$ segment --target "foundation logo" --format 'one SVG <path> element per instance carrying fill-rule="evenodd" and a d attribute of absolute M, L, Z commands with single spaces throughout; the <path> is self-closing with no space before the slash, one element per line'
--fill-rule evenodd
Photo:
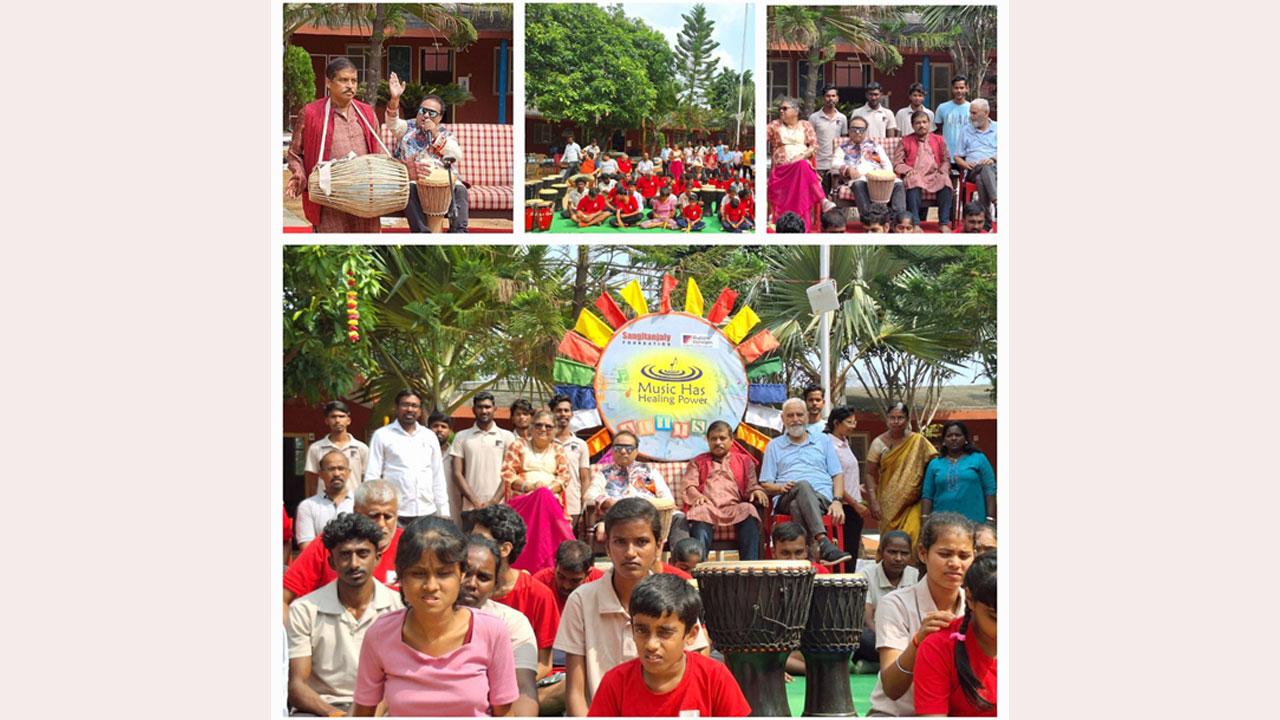
<path fill-rule="evenodd" d="M 680 383 L 693 382 L 703 377 L 703 371 L 698 367 L 679 367 L 677 358 L 673 358 L 669 366 L 660 368 L 652 364 L 644 365 L 641 369 L 641 375 L 652 380 L 664 382 L 675 382 Z"/>

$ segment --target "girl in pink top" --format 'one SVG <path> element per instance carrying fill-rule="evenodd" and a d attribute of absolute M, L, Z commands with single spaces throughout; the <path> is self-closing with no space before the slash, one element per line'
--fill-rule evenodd
<path fill-rule="evenodd" d="M 379 703 L 385 701 L 389 716 L 506 716 L 518 695 L 512 646 L 507 628 L 501 619 L 457 605 L 466 555 L 466 539 L 450 520 L 429 516 L 418 519 L 403 531 L 396 555 L 396 567 L 406 608 L 379 618 L 366 633 L 361 650 L 354 701 L 354 716 L 373 716 Z"/>
<path fill-rule="evenodd" d="M 652 228 L 657 227 L 671 229 L 677 228 L 674 218 L 676 205 L 676 199 L 672 195 L 670 186 L 662 186 L 658 196 L 652 200 L 653 213 L 652 218 L 639 224 L 641 228 Z"/>

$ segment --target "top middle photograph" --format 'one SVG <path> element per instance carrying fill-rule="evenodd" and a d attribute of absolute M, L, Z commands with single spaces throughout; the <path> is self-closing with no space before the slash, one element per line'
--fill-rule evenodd
<path fill-rule="evenodd" d="M 745 232 L 755 224 L 755 81 L 752 70 L 755 54 L 755 9 L 753 4 L 530 4 L 525 6 L 525 230 L 567 233 Z"/>

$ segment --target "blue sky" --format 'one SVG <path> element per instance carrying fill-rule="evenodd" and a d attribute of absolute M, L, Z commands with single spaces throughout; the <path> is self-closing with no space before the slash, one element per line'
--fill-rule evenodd
<path fill-rule="evenodd" d="M 754 22 L 755 16 L 754 5 L 749 3 L 705 2 L 708 17 L 716 23 L 712 39 L 720 44 L 714 55 L 720 59 L 719 67 L 727 67 L 740 72 L 743 68 L 754 69 Z M 651 27 L 663 33 L 668 39 L 668 43 L 674 50 L 677 37 L 684 24 L 682 14 L 687 13 L 694 3 L 686 2 L 629 2 L 623 4 L 625 14 L 629 17 L 642 19 Z M 744 23 L 746 27 L 745 55 L 742 51 Z M 602 7 L 614 4 L 601 2 Z"/>

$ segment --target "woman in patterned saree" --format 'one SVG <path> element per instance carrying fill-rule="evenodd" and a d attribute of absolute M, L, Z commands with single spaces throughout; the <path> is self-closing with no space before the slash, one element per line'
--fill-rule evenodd
<path fill-rule="evenodd" d="M 541 410 L 533 414 L 530 442 L 518 438 L 508 446 L 503 459 L 501 478 L 505 488 L 505 501 L 526 522 L 528 543 L 513 566 L 534 573 L 544 568 L 553 566 L 555 553 L 561 542 L 573 539 L 572 528 L 565 510 L 565 490 L 573 476 L 564 450 L 553 441 L 554 421 L 551 411 Z"/>
<path fill-rule="evenodd" d="M 794 98 L 784 98 L 779 107 L 780 117 L 767 125 L 767 141 L 771 156 L 771 165 L 768 188 L 769 217 L 775 220 L 787 211 L 794 212 L 805 220 L 806 231 L 812 231 L 818 223 L 817 218 L 821 211 L 821 202 L 825 197 L 821 181 L 815 169 L 818 140 L 813 126 L 806 120 L 800 119 L 800 102 Z"/>
<path fill-rule="evenodd" d="M 879 520 L 879 531 L 881 535 L 893 530 L 902 530 L 911 536 L 913 546 L 918 541 L 921 523 L 921 492 L 924 469 L 937 451 L 924 435 L 909 429 L 909 410 L 903 402 L 891 404 L 886 418 L 889 429 L 872 441 L 867 454 L 867 480 L 868 502 L 872 515 Z"/>

